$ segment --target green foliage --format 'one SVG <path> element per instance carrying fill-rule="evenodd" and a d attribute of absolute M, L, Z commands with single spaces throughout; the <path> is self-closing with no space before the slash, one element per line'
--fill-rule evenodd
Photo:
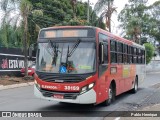
<path fill-rule="evenodd" d="M 151 14 L 152 20 L 150 22 L 154 23 L 152 27 L 152 30 L 150 31 L 150 35 L 156 40 L 160 42 L 160 33 L 159 35 L 160 31 L 160 0 L 157 0 L 157 1 L 153 3 L 153 4 L 148 7 L 148 8 L 151 12 Z"/>
<path fill-rule="evenodd" d="M 159 10 L 160 2 L 157 2 L 150 6 L 147 6 L 147 1 L 145 0 L 129 0 L 129 3 L 125 5 L 124 9 L 121 11 L 118 17 L 118 19 L 121 23 L 120 28 L 124 29 L 123 30 L 123 33 L 125 33 L 125 37 L 132 39 L 136 42 L 142 44 L 142 43 L 140 40 L 149 36 L 150 37 L 155 39 L 156 40 L 160 40 L 160 33 L 159 35 L 160 30 L 159 25 L 160 17 Z"/>
<path fill-rule="evenodd" d="M 103 28 L 101 29 L 106 29 L 107 26 L 108 31 L 111 32 L 111 17 L 114 12 L 117 12 L 116 9 L 113 4 L 114 0 L 98 0 L 96 4 L 95 3 L 94 11 L 98 14 L 100 14 L 100 17 L 98 19 L 98 27 Z M 105 25 L 104 23 L 105 20 Z"/>
<path fill-rule="evenodd" d="M 145 6 L 146 3 L 142 0 L 138 0 L 134 1 L 135 0 L 130 0 L 128 5 L 127 3 L 125 6 L 125 7 L 120 13 L 118 17 L 118 19 L 121 23 L 120 27 L 125 31 L 126 35 L 127 36 L 132 39 L 136 42 L 139 43 L 138 37 L 139 37 L 142 31 L 141 29 L 141 25 L 143 21 L 143 17 L 144 13 L 146 7 Z"/>
<path fill-rule="evenodd" d="M 148 64 L 151 60 L 154 54 L 154 46 L 153 45 L 149 43 L 145 43 L 144 45 L 146 50 L 146 64 Z"/>
<path fill-rule="evenodd" d="M 29 36 L 28 29 L 28 23 L 27 19 L 29 14 L 31 13 L 32 5 L 28 0 L 20 0 L 22 1 L 16 0 L 2 0 L 1 5 L 2 9 L 4 13 L 4 15 L 2 19 L 2 24 L 1 29 L 3 33 L 3 35 L 1 35 L 2 44 L 6 47 L 22 47 L 22 45 L 23 45 L 23 48 L 28 47 L 29 44 L 28 39 L 28 34 Z M 26 41 L 25 44 L 26 42 L 25 46 L 24 44 L 21 44 L 25 42 L 22 41 Z M 13 17 L 10 16 L 12 15 Z M 14 17 L 13 15 L 14 13 Z M 28 45 L 27 43 L 28 41 Z M 12 4 L 13 3 L 15 4 Z M 18 11 L 20 12 L 17 12 Z"/>
<path fill-rule="evenodd" d="M 22 36 L 23 32 L 21 27 L 17 27 L 15 31 L 15 27 L 12 26 L 7 24 L 5 24 L 1 27 L 0 32 L 0 46 L 3 47 L 7 47 L 12 48 L 10 47 L 20 48 L 22 45 Z"/>
<path fill-rule="evenodd" d="M 109 1 L 112 5 L 114 0 L 98 0 L 96 4 L 95 5 L 94 10 L 98 13 L 102 12 L 104 9 L 104 7 L 105 9 L 107 5 L 108 7 L 108 3 Z"/>
<path fill-rule="evenodd" d="M 56 25 L 66 25 L 68 22 L 68 25 L 74 24 L 78 24 L 76 23 L 72 23 L 73 15 L 73 9 L 70 0 L 37 0 L 38 1 L 32 0 L 28 0 L 32 3 L 33 7 L 33 11 L 34 9 L 38 10 L 42 10 L 43 12 L 43 17 L 40 17 L 36 15 L 30 15 L 29 18 L 30 18 L 41 28 L 48 27 Z M 76 17 L 78 19 L 73 21 L 82 20 L 87 20 L 87 4 L 78 1 L 76 5 Z"/>
<path fill-rule="evenodd" d="M 98 26 L 98 21 L 97 16 L 94 11 L 93 13 L 91 6 L 89 9 L 90 13 L 90 18 L 92 18 L 90 23 L 87 22 L 87 3 L 84 3 L 80 1 L 77 1 L 75 8 L 76 8 L 75 15 L 76 15 L 76 19 L 74 18 L 73 13 L 73 8 L 70 0 L 20 0 L 22 1 L 16 0 L 2 0 L 2 4 L 1 7 L 5 9 L 2 10 L 5 12 L 5 16 L 3 20 L 4 22 L 2 23 L 6 23 L 9 27 L 8 27 L 4 25 L 0 28 L 0 44 L 7 47 L 22 47 L 23 40 L 24 36 L 23 33 L 27 33 L 24 35 L 27 36 L 27 46 L 30 44 L 35 43 L 37 39 L 38 33 L 41 28 L 49 27 L 57 25 L 87 25 Z M 10 18 L 10 13 L 14 13 L 14 11 L 19 11 L 19 13 L 15 13 L 15 17 L 14 15 L 13 18 Z M 104 24 L 100 25 L 105 29 Z M 27 24 L 27 28 L 24 27 L 25 24 Z M 26 32 L 22 31 L 26 30 Z"/>
<path fill-rule="evenodd" d="M 29 0 L 32 4 L 34 12 L 35 10 L 39 10 L 43 11 L 43 16 L 39 16 L 36 14 L 30 14 L 28 18 L 29 23 L 28 27 L 29 26 L 30 39 L 31 43 L 36 41 L 37 39 L 38 32 L 35 27 L 35 24 L 41 28 L 49 27 L 54 26 L 64 26 L 69 25 L 73 26 L 78 25 L 95 25 L 95 22 L 94 24 L 90 23 L 87 22 L 87 3 L 82 3 L 84 2 L 77 1 L 76 6 L 76 20 L 74 17 L 72 5 L 70 1 L 70 0 L 33 0 Z M 93 12 L 91 6 L 90 9 L 90 13 L 94 13 L 91 15 L 94 15 L 93 20 L 94 18 L 94 23 L 97 18 L 97 17 L 94 12 Z"/>

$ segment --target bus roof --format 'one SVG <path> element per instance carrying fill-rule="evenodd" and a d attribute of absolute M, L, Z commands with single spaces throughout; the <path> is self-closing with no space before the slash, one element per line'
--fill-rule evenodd
<path fill-rule="evenodd" d="M 97 27 L 89 26 L 54 26 L 52 27 L 42 28 L 42 30 L 45 29 L 53 29 L 66 28 L 92 28 L 93 29 Z"/>
<path fill-rule="evenodd" d="M 108 36 L 112 38 L 114 38 L 119 41 L 126 43 L 131 44 L 134 46 L 141 48 L 145 48 L 145 47 L 132 41 L 121 37 L 113 34 L 107 31 L 97 27 L 91 26 L 55 26 L 51 27 L 43 28 L 41 30 L 51 29 L 55 29 L 68 28 L 90 28 L 100 31 L 98 32 L 107 33 Z"/>

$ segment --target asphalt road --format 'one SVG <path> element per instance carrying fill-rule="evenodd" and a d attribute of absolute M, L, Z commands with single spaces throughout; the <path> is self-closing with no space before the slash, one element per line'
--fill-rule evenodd
<path fill-rule="evenodd" d="M 67 115 L 70 116 L 69 120 L 70 119 L 82 120 L 83 119 L 79 117 L 82 117 L 87 120 L 90 119 L 103 119 L 102 117 L 108 116 L 109 115 L 114 111 L 128 111 L 140 109 L 144 107 L 153 105 L 154 104 L 160 103 L 160 89 L 159 91 L 160 85 L 160 73 L 150 73 L 149 75 L 148 73 L 144 82 L 140 87 L 139 85 L 139 90 L 136 94 L 132 94 L 128 92 L 116 97 L 116 101 L 111 105 L 106 107 L 107 106 L 99 105 L 95 106 L 91 105 L 86 105 L 68 104 L 60 103 L 52 101 L 41 100 L 36 98 L 33 94 L 33 86 L 17 88 L 13 89 L 4 90 L 0 91 L 0 111 L 50 111 L 54 113 L 58 111 L 63 111 L 56 115 L 60 117 L 51 118 L 53 119 L 57 119 L 62 120 L 60 119 L 65 119 L 67 118 L 63 116 L 67 110 Z M 75 117 L 71 118 L 74 115 L 80 116 L 75 118 Z M 86 114 L 86 113 L 82 111 L 90 111 L 90 112 Z M 85 117 L 85 116 L 89 116 L 90 117 Z M 16 119 L 20 119 L 18 118 L 13 118 Z M 46 118 L 44 119 L 48 119 L 50 118 Z M 72 112 L 75 111 L 77 112 Z M 109 112 L 104 112 L 107 111 Z M 63 118 L 58 118 L 61 117 Z"/>

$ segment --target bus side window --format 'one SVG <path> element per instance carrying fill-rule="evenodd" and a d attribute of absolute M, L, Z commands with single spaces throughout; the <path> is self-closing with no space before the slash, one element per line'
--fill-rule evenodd
<path fill-rule="evenodd" d="M 136 52 L 136 48 L 134 46 L 133 50 L 134 49 L 133 59 L 133 63 L 137 63 L 137 57 Z"/>
<path fill-rule="evenodd" d="M 127 53 L 128 58 L 127 61 L 129 64 L 132 63 L 131 58 L 132 58 L 131 53 L 131 47 L 127 45 L 128 52 Z"/>
<path fill-rule="evenodd" d="M 110 50 L 112 51 L 116 51 L 116 42 L 112 40 L 110 42 Z"/>
<path fill-rule="evenodd" d="M 141 49 L 138 49 L 138 63 L 141 64 L 142 63 L 141 60 Z"/>
<path fill-rule="evenodd" d="M 145 58 L 146 54 L 146 51 L 144 49 L 143 54 L 143 62 L 146 63 L 146 56 Z"/>
<path fill-rule="evenodd" d="M 104 43 L 104 64 L 108 63 L 108 44 L 104 42 L 103 45 Z"/>
<path fill-rule="evenodd" d="M 123 63 L 125 63 L 126 65 L 127 61 L 127 46 L 128 45 L 124 44 L 123 49 Z"/>
<path fill-rule="evenodd" d="M 132 63 L 134 63 L 134 49 L 135 48 L 131 47 L 131 53 L 132 59 Z"/>
<path fill-rule="evenodd" d="M 104 48 L 104 62 L 105 64 L 108 63 L 108 36 L 101 33 L 99 33 L 99 42 L 102 42 L 104 46 L 103 50 Z M 99 52 L 99 54 L 100 54 L 100 53 Z"/>
<path fill-rule="evenodd" d="M 117 43 L 118 45 L 117 46 L 118 58 L 118 63 L 123 63 L 123 44 L 119 42 Z"/>
<path fill-rule="evenodd" d="M 111 62 L 112 63 L 117 63 L 117 42 L 115 40 L 111 40 L 110 43 L 110 52 L 111 50 L 110 54 L 111 58 L 110 56 Z"/>
<path fill-rule="evenodd" d="M 142 64 L 146 63 L 145 62 L 145 51 L 143 50 L 141 51 L 142 59 Z"/>

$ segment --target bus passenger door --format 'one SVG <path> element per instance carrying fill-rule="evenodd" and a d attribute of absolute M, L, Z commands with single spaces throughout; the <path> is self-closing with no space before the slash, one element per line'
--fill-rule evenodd
<path fill-rule="evenodd" d="M 97 100 L 98 102 L 102 102 L 106 99 L 107 93 L 107 89 L 105 88 L 107 88 L 106 84 L 107 86 L 106 80 L 107 82 L 107 77 L 106 72 L 108 68 L 108 43 L 106 42 L 101 43 L 99 44 L 103 44 L 103 53 L 104 51 L 103 56 L 103 60 L 101 62 L 103 63 L 99 63 L 99 74 L 98 87 Z M 101 51 L 102 52 L 101 50 L 99 53 L 100 55 L 101 53 L 100 57 L 102 55 Z"/>

